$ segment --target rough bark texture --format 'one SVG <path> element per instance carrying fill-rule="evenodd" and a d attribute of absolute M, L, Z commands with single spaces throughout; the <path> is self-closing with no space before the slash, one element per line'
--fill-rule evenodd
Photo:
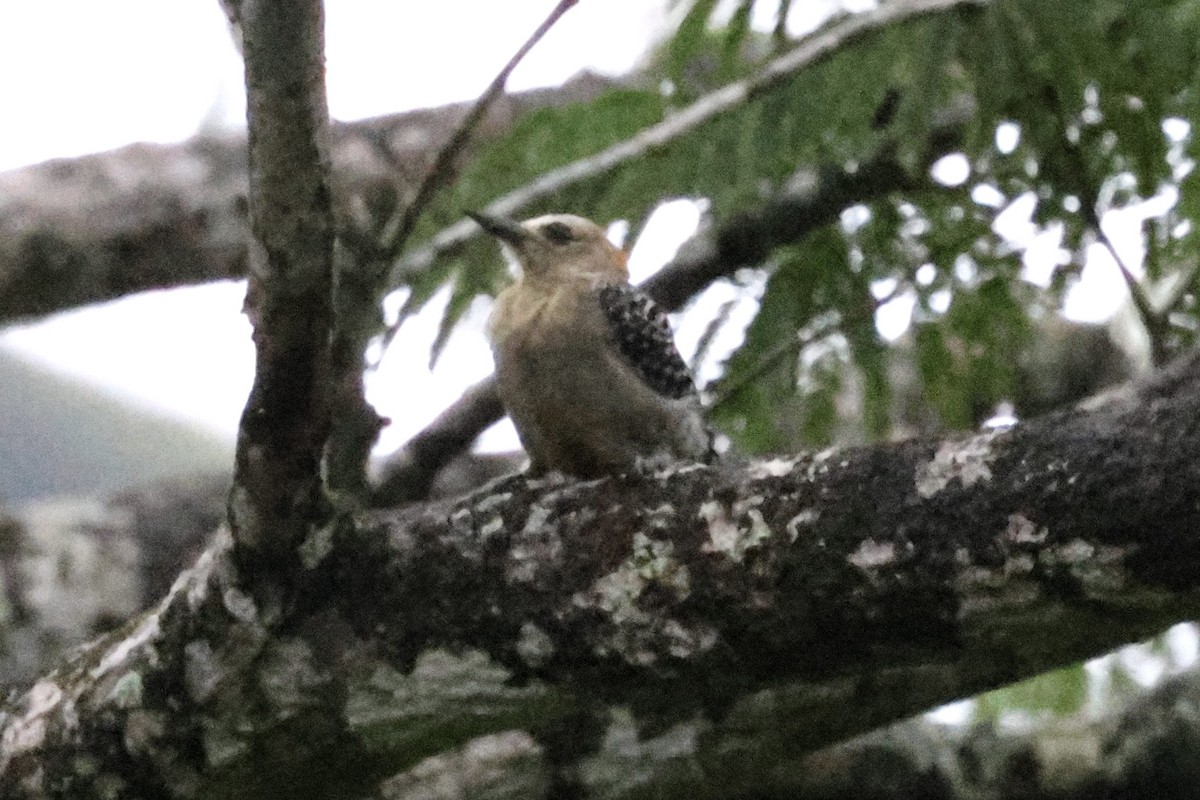
<path fill-rule="evenodd" d="M 266 594 L 289 582 L 296 563 L 294 548 L 325 511 L 320 466 L 329 426 L 334 221 L 330 194 L 327 150 L 328 120 L 324 88 L 323 11 L 315 0 L 247 0 L 242 7 L 249 127 L 249 205 L 252 233 L 249 278 L 245 310 L 254 328 L 256 375 L 240 424 L 229 516 L 237 551 L 255 591 Z"/>
<path fill-rule="evenodd" d="M 456 502 L 339 521 L 310 534 L 297 553 L 305 569 L 299 602 L 274 620 L 245 592 L 226 537 L 221 537 L 155 609 L 94 645 L 7 706 L 0 763 L 0 796 L 410 797 L 437 771 L 462 767 L 492 794 L 581 792 L 594 797 L 747 795 L 795 788 L 802 754 L 943 702 L 1104 651 L 1194 615 L 1200 602 L 1200 465 L 1200 354 L 1194 354 L 1138 391 L 1125 391 L 1092 410 L 1057 414 L 1009 431 L 955 441 L 919 441 L 703 468 L 685 465 L 662 474 L 582 483 L 529 483 L 518 477 Z"/>
<path fill-rule="evenodd" d="M 186 482 L 170 481 L 126 491 L 104 501 L 83 497 L 43 499 L 0 516 L 0 659 L 0 693 L 21 687 L 57 665 L 66 651 L 116 627 L 160 600 L 183 569 L 191 565 L 224 519 L 229 475 L 196 476 Z"/>
<path fill-rule="evenodd" d="M 246 140 L 242 134 L 206 135 L 175 145 L 138 144 L 105 153 L 49 162 L 0 173 L 0 324 L 43 315 L 146 290 L 246 276 L 247 214 Z M 356 221 L 361 207 L 382 215 L 414 191 L 418 180 L 472 104 L 462 103 L 333 126 L 330 142 L 334 196 L 339 215 Z M 559 87 L 505 95 L 496 102 L 477 133 L 479 141 L 500 136 L 522 115 L 531 109 L 589 100 L 615 83 L 586 72 Z"/>

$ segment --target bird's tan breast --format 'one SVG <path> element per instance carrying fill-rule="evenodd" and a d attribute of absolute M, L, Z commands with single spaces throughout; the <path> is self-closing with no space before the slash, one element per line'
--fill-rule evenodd
<path fill-rule="evenodd" d="M 695 456 L 700 450 L 692 445 L 691 423 L 684 419 L 683 406 L 651 390 L 620 353 L 593 290 L 529 291 L 518 284 L 500 295 L 488 327 L 496 363 L 498 392 L 536 469 L 556 469 L 582 476 L 611 474 L 631 465 L 637 456 L 665 450 L 678 456 Z"/>

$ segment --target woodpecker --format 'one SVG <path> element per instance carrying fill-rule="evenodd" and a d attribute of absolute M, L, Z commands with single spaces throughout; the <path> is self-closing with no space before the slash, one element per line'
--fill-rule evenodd
<path fill-rule="evenodd" d="M 712 439 L 690 371 L 677 351 L 665 312 L 649 297 L 629 284 L 625 253 L 608 241 L 599 225 L 578 216 L 562 214 L 543 216 L 520 223 L 496 216 L 467 212 L 484 230 L 501 241 L 522 268 L 518 280 L 499 294 L 488 324 L 499 393 L 530 459 L 530 472 L 536 475 L 553 470 L 585 479 L 627 473 L 681 458 L 706 462 L 712 459 Z"/>

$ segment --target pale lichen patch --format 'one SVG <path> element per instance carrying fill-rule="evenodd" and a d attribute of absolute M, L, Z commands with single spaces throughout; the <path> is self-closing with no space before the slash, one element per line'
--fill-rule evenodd
<path fill-rule="evenodd" d="M 549 635 L 534 623 L 526 621 L 521 627 L 516 647 L 518 655 L 522 658 L 525 664 L 535 669 L 542 666 L 552 658 L 555 652 L 555 646 Z"/>
<path fill-rule="evenodd" d="M 837 448 L 831 447 L 816 453 L 812 458 L 806 472 L 807 477 L 810 482 L 829 471 L 829 461 L 832 457 L 840 452 Z"/>
<path fill-rule="evenodd" d="M 747 472 L 751 479 L 758 480 L 773 477 L 782 477 L 788 475 L 795 467 L 798 460 L 785 458 L 773 458 L 769 459 L 756 460 L 750 463 Z"/>
<path fill-rule="evenodd" d="M 992 475 L 989 463 L 993 455 L 992 442 L 999 434 L 989 433 L 958 441 L 947 442 L 941 445 L 932 460 L 918 468 L 915 480 L 917 493 L 924 498 L 929 498 L 942 491 L 956 478 L 965 489 L 980 481 L 990 480 Z"/>
<path fill-rule="evenodd" d="M 103 656 L 97 666 L 92 669 L 90 674 L 93 679 L 98 679 L 115 667 L 124 663 L 140 648 L 148 643 L 159 634 L 159 611 L 156 610 L 145 615 L 130 634 L 113 645 Z"/>
<path fill-rule="evenodd" d="M 666 639 L 668 652 L 673 656 L 679 658 L 687 658 L 695 654 L 710 651 L 717 641 L 718 635 L 714 629 L 702 624 L 695 624 L 690 629 L 674 619 L 667 619 L 663 624 L 662 632 Z"/>
<path fill-rule="evenodd" d="M 20 754 L 40 747 L 45 740 L 47 724 L 46 717 L 62 703 L 64 696 L 62 689 L 53 681 L 43 680 L 35 684 L 27 694 L 27 706 L 24 714 L 8 722 L 0 739 L 0 771 L 11 758 Z"/>
<path fill-rule="evenodd" d="M 476 513 L 481 514 L 489 513 L 507 503 L 513 496 L 511 492 L 501 492 L 501 493 L 490 495 L 482 499 L 475 505 Z"/>
<path fill-rule="evenodd" d="M 1091 558 L 1095 552 L 1095 546 L 1085 541 L 1077 538 L 1053 550 L 1056 560 L 1067 565 L 1073 565 Z"/>
<path fill-rule="evenodd" d="M 847 556 L 847 560 L 856 567 L 865 570 L 875 569 L 893 563 L 896 559 L 896 545 L 892 542 L 880 542 L 873 539 L 865 539 L 854 552 Z"/>
<path fill-rule="evenodd" d="M 607 612 L 615 623 L 619 624 L 642 613 L 637 605 L 638 598 L 652 584 L 670 589 L 675 596 L 682 598 L 691 589 L 687 567 L 676 559 L 673 542 L 650 540 L 643 532 L 637 532 L 634 537 L 631 555 L 612 572 L 600 578 L 593 586 L 591 591 L 582 597 L 582 605 L 597 607 Z M 577 594 L 575 603 L 580 604 L 581 597 Z"/>
<path fill-rule="evenodd" d="M 1084 595 L 1093 599 L 1103 599 L 1117 594 L 1123 602 L 1129 602 L 1127 588 L 1130 583 L 1125 564 L 1129 553 L 1129 548 L 1103 545 L 1094 545 L 1081 539 L 1076 538 L 1058 547 L 1045 549 L 1041 554 L 1041 562 L 1048 567 L 1065 567 L 1071 576 L 1077 580 Z"/>
<path fill-rule="evenodd" d="M 802 526 L 807 527 L 811 526 L 816 523 L 820 516 L 820 511 L 811 508 L 803 510 L 791 518 L 785 525 L 785 530 L 789 538 L 790 542 L 794 543 L 797 539 L 799 535 L 799 531 Z"/>
<path fill-rule="evenodd" d="M 504 529 L 504 519 L 498 515 L 491 518 L 480 526 L 479 531 L 480 536 L 485 539 L 489 538 Z"/>
<path fill-rule="evenodd" d="M 203 703 L 210 697 L 217 686 L 222 674 L 222 668 L 214 650 L 208 642 L 203 640 L 188 642 L 184 649 L 184 682 L 191 700 L 198 705 Z"/>
<path fill-rule="evenodd" d="M 506 577 L 508 581 L 516 583 L 529 583 L 534 581 L 539 572 L 544 569 L 551 569 L 561 561 L 562 543 L 557 531 L 550 529 L 551 509 L 539 504 L 532 507 L 521 531 L 516 534 L 509 549 L 506 567 Z"/>
<path fill-rule="evenodd" d="M 303 567 L 309 570 L 315 569 L 333 549 L 333 542 L 335 526 L 333 523 L 312 527 L 298 549 Z"/>
<path fill-rule="evenodd" d="M 223 605 L 226 610 L 235 620 L 247 624 L 256 624 L 258 615 L 256 603 L 250 595 L 235 587 L 229 587 L 222 594 Z"/>
<path fill-rule="evenodd" d="M 639 531 L 634 537 L 631 555 L 614 570 L 597 580 L 589 589 L 575 594 L 571 600 L 576 607 L 603 611 L 614 627 L 598 644 L 597 649 L 603 655 L 618 653 L 630 663 L 641 666 L 653 665 L 664 653 L 681 658 L 710 648 L 716 643 L 716 634 L 706 628 L 690 629 L 678 621 L 663 616 L 660 612 L 650 613 L 640 607 L 639 600 L 651 586 L 666 590 L 676 599 L 684 599 L 690 590 L 688 568 L 677 559 L 672 542 L 652 540 Z"/>
<path fill-rule="evenodd" d="M 468 536 L 472 530 L 472 513 L 470 509 L 462 508 L 453 512 L 449 518 L 449 526 L 458 536 Z"/>
<path fill-rule="evenodd" d="M 203 719 L 202 724 L 202 744 L 208 764 L 212 767 L 221 767 L 233 762 L 249 751 L 250 747 L 250 736 L 240 735 L 222 721 Z"/>
<path fill-rule="evenodd" d="M 659 531 L 664 531 L 669 529 L 674 521 L 677 510 L 674 505 L 667 503 L 663 503 L 658 506 L 648 510 L 645 514 L 645 523 L 649 529 Z"/>
<path fill-rule="evenodd" d="M 1019 575 L 1026 575 L 1033 572 L 1035 566 L 1035 562 L 1033 556 L 1027 553 L 1019 553 L 1009 557 L 1005 562 L 1004 567 L 1005 573 L 1010 576 Z"/>
<path fill-rule="evenodd" d="M 1021 545 L 1027 544 L 1032 545 L 1040 545 L 1047 539 L 1048 531 L 1046 527 L 1039 528 L 1035 523 L 1020 513 L 1009 515 L 1007 526 L 1003 534 L 1003 538 L 1010 543 Z"/>
<path fill-rule="evenodd" d="M 512 730 L 474 738 L 457 750 L 449 750 L 427 758 L 405 772 L 392 776 L 383 782 L 378 796 L 393 798 L 543 797 L 551 795 L 549 774 L 543 760 L 542 751 L 531 735 L 523 731 Z"/>
<path fill-rule="evenodd" d="M 975 616 L 1002 613 L 1011 613 L 1015 610 L 1030 608 L 1043 602 L 1043 589 L 1037 582 L 1026 579 L 1006 579 L 999 575 L 989 574 L 988 578 L 979 580 L 976 586 L 961 585 L 958 587 L 962 593 L 957 616 L 961 623 Z"/>
<path fill-rule="evenodd" d="M 135 671 L 130 671 L 119 678 L 113 686 L 105 701 L 120 709 L 127 710 L 139 707 L 142 702 L 143 682 L 139 673 Z"/>
<path fill-rule="evenodd" d="M 181 574 L 171 591 L 160 606 L 160 610 L 165 609 L 177 592 L 186 590 L 186 597 L 189 609 L 196 612 L 207 600 L 208 588 L 214 571 L 220 562 L 225 560 L 228 552 L 232 547 L 232 537 L 227 528 L 222 528 L 214 539 L 212 544 L 202 552 L 191 569 Z"/>
<path fill-rule="evenodd" d="M 703 503 L 698 510 L 698 516 L 707 524 L 709 537 L 700 549 L 707 553 L 720 553 L 737 562 L 743 561 L 747 552 L 770 538 L 771 531 L 760 511 L 752 507 L 762 503 L 764 498 L 756 496 L 735 503 L 731 511 L 721 502 L 713 500 Z M 735 520 L 744 514 L 749 524 L 744 527 Z"/>

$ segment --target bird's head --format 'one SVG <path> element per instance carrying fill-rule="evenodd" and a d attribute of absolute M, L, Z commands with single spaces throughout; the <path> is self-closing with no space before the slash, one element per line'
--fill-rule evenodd
<path fill-rule="evenodd" d="M 520 222 L 497 216 L 473 212 L 465 212 L 487 232 L 507 246 L 520 265 L 525 278 L 558 281 L 571 278 L 629 280 L 625 253 L 609 241 L 603 228 L 584 218 L 568 214 L 547 215 Z"/>

